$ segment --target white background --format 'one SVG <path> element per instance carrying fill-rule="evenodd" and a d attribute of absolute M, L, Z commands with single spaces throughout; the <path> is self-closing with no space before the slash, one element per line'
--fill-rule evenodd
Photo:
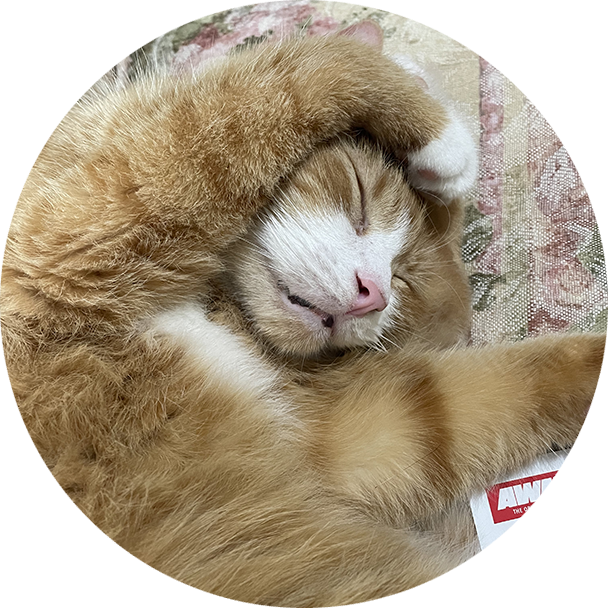
<path fill-rule="evenodd" d="M 514 527 L 496 543 L 496 576 L 467 604 L 467 608 L 595 608 L 608 607 L 608 559 L 606 553 L 608 542 L 608 519 L 601 520 L 565 519 L 533 521 L 520 519 Z"/>

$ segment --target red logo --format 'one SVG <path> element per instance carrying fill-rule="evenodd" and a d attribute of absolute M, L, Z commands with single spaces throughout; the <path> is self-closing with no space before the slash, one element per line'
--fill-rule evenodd
<path fill-rule="evenodd" d="M 486 491 L 494 524 L 521 517 L 608 517 L 608 488 L 576 488 L 568 480 L 561 471 L 552 471 L 548 473 L 515 479 L 498 484 Z M 543 500 L 544 496 L 551 495 L 553 481 L 563 490 L 569 494 L 569 500 L 556 501 Z"/>

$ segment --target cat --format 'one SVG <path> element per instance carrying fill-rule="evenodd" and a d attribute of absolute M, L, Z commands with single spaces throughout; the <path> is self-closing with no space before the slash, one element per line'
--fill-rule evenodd
<path fill-rule="evenodd" d="M 471 554 L 470 530 L 457 506 L 473 492 L 553 446 L 567 446 L 575 440 L 595 390 L 604 350 L 604 335 L 566 335 L 480 348 L 466 347 L 470 318 L 469 290 L 459 254 L 461 211 L 457 198 L 471 181 L 472 149 L 462 139 L 455 115 L 420 80 L 359 35 L 289 40 L 242 51 L 199 75 L 147 79 L 104 96 L 91 96 L 74 108 L 47 144 L 28 179 L 11 225 L 3 267 L 1 305 L 4 352 L 15 397 L 32 438 L 58 482 L 90 519 L 125 549 L 157 569 L 185 583 L 228 598 L 267 605 L 328 606 L 370 600 L 410 588 L 453 568 Z"/>

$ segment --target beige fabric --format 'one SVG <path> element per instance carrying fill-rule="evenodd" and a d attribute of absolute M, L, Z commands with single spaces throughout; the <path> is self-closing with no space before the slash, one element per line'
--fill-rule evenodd
<path fill-rule="evenodd" d="M 572 329 L 605 330 L 608 299 L 603 251 L 591 205 L 572 161 L 553 130 L 524 95 L 506 78 L 480 57 L 453 40 L 420 24 L 395 15 L 369 11 L 385 30 L 385 47 L 388 53 L 407 53 L 433 73 L 467 119 L 480 144 L 480 174 L 477 187 L 469 199 L 463 254 L 468 263 L 475 304 L 473 340 L 480 343 Z M 364 16 L 360 10 L 332 4 L 322 6 L 323 10 L 348 24 Z"/>

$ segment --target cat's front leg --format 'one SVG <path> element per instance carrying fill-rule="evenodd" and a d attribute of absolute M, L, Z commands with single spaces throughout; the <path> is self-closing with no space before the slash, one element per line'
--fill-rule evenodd
<path fill-rule="evenodd" d="M 315 457 L 324 467 L 332 486 L 347 497 L 372 507 L 384 517 L 396 519 L 404 516 L 423 517 L 443 507 L 456 498 L 469 496 L 472 491 L 491 484 L 500 475 L 529 462 L 555 445 L 565 447 L 575 441 L 591 402 L 599 376 L 606 336 L 593 334 L 544 337 L 515 344 L 427 353 L 416 355 L 399 352 L 378 356 L 365 356 L 332 373 L 325 381 L 327 388 L 313 396 L 321 406 L 314 409 Z"/>
<path fill-rule="evenodd" d="M 576 439 L 593 399 L 603 360 L 606 335 L 590 334 L 550 335 L 513 344 L 501 344 L 478 349 L 469 349 L 444 353 L 432 363 L 439 379 L 438 387 L 445 401 L 445 419 L 452 433 L 451 464 L 462 473 L 461 480 L 466 488 L 492 481 L 493 476 L 522 465 L 555 446 L 562 448 L 570 446 Z"/>
<path fill-rule="evenodd" d="M 416 78 L 421 87 L 444 106 L 447 118 L 446 122 L 440 134 L 424 147 L 406 154 L 408 180 L 413 187 L 430 195 L 435 202 L 447 204 L 466 195 L 474 187 L 478 173 L 478 150 L 471 131 L 458 111 L 425 70 L 404 55 L 397 55 L 392 57 L 395 62 Z"/>

